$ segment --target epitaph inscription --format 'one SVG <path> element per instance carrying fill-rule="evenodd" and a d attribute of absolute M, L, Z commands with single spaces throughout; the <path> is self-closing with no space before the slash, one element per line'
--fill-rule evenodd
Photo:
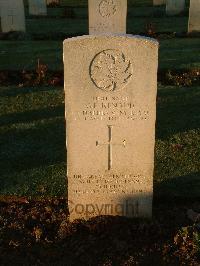
<path fill-rule="evenodd" d="M 109 173 L 105 175 L 87 175 L 75 174 L 71 177 L 77 184 L 73 192 L 75 194 L 94 194 L 99 193 L 108 194 L 112 193 L 113 194 L 120 193 L 124 194 L 129 193 L 127 194 L 141 193 L 145 192 L 146 189 L 152 185 L 149 181 L 148 177 L 141 174 L 119 174 L 121 173 L 114 174 L 109 171 Z M 87 185 L 91 186 L 92 184 L 92 189 L 87 187 Z M 85 187 L 80 187 L 80 185 L 85 185 Z"/>
<path fill-rule="evenodd" d="M 131 78 L 133 74 L 132 65 L 129 59 L 127 59 L 125 55 L 121 51 L 110 49 L 108 49 L 97 54 L 94 58 L 90 66 L 90 76 L 97 88 L 107 91 L 113 91 L 124 88 L 127 85 Z"/>

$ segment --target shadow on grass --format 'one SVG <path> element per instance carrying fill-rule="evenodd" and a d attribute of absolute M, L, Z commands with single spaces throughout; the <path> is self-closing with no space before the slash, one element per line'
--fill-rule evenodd
<path fill-rule="evenodd" d="M 6 128 L 2 127 L 0 143 L 1 147 L 0 160 L 0 166 L 1 176 L 5 178 L 15 179 L 15 174 L 27 169 L 27 180 L 32 178 L 28 171 L 37 168 L 43 169 L 49 166 L 66 162 L 66 144 L 64 112 L 64 106 L 60 100 L 60 105 L 33 110 L 22 113 L 7 114 L 1 116 L 2 123 Z M 160 89 L 158 93 L 157 130 L 157 138 L 165 139 L 176 133 L 180 133 L 188 130 L 200 128 L 200 87 L 182 88 L 169 88 L 165 89 Z M 198 187 L 200 187 L 200 182 L 199 173 L 182 176 L 183 171 L 178 178 L 169 178 L 161 183 L 155 183 L 155 196 L 160 195 L 173 198 L 180 195 L 187 196 L 188 192 L 199 194 Z M 164 163 L 170 170 L 171 167 L 181 168 L 186 165 L 181 164 L 173 154 L 170 154 L 169 159 L 173 161 L 171 163 L 161 154 L 159 164 L 161 164 L 159 176 L 163 176 L 163 171 Z M 193 151 L 189 146 L 197 144 L 189 143 L 188 155 L 184 157 L 188 165 L 186 173 L 198 171 L 197 164 L 192 161 L 189 166 L 187 159 L 190 157 L 190 153 L 198 152 L 197 148 Z M 25 89 L 23 87 L 22 91 L 6 89 L 5 92 L 11 94 L 21 94 L 37 91 L 37 88 Z M 164 150 L 165 155 L 171 150 Z M 178 175 L 178 173 L 173 173 L 169 176 Z M 44 88 L 45 91 L 50 88 Z M 46 103 L 40 105 L 43 107 Z M 59 172 L 59 168 L 55 172 Z M 43 176 L 50 174 L 39 175 Z"/>
<path fill-rule="evenodd" d="M 169 137 L 174 134 L 200 128 L 200 87 L 194 87 L 192 88 L 180 88 L 162 89 L 158 91 L 157 115 L 156 132 L 156 139 L 164 139 Z"/>
<path fill-rule="evenodd" d="M 18 113 L 13 113 L 4 115 L 0 117 L 1 123 L 0 122 L 1 126 L 3 126 L 10 125 L 18 123 L 29 123 L 33 121 L 41 120 L 42 119 L 46 119 L 64 116 L 64 105 L 60 105 L 55 107 L 50 107 L 42 109 L 34 110 Z"/>
<path fill-rule="evenodd" d="M 26 87 L 5 87 L 1 88 L 0 93 L 0 97 L 10 97 L 10 96 L 14 97 L 18 95 L 22 95 L 21 96 L 29 93 L 40 92 L 45 92 L 54 91 L 55 89 L 54 87 L 45 86 L 41 86 L 39 87 L 30 87 L 32 88 Z M 63 91 L 63 88 L 61 87 L 57 87 L 56 86 L 56 90 L 61 91 Z"/>
<path fill-rule="evenodd" d="M 155 203 L 159 203 L 163 201 L 164 202 L 183 201 L 187 204 L 187 201 L 199 200 L 200 194 L 200 172 L 195 172 L 197 173 L 191 173 L 187 175 L 169 178 L 164 180 L 160 182 L 155 182 L 154 187 L 154 199 Z"/>
<path fill-rule="evenodd" d="M 45 166 L 66 161 L 65 128 L 65 124 L 64 117 L 60 118 L 57 118 L 41 121 L 33 124 L 27 128 L 14 127 L 16 128 L 9 130 L 1 136 L 1 144 L 0 167 L 2 174 L 24 170 L 31 169 L 35 167 Z M 29 118 L 25 117 L 27 121 L 30 121 L 30 116 Z"/>

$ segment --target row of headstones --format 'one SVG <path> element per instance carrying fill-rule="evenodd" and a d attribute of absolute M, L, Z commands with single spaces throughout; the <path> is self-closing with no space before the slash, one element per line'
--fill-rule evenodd
<path fill-rule="evenodd" d="M 185 11 L 185 0 L 153 0 L 154 7 L 155 6 L 166 5 L 166 13 L 168 16 L 172 16 L 177 15 Z M 188 32 L 199 31 L 200 31 L 200 0 L 190 0 L 190 10 L 189 15 Z"/>
<path fill-rule="evenodd" d="M 51 4 L 52 3 L 59 3 L 58 0 L 28 0 L 29 10 L 29 14 L 31 15 L 42 16 L 46 16 L 47 14 L 47 5 Z"/>
<path fill-rule="evenodd" d="M 153 0 L 153 5 L 155 6 L 166 5 L 166 14 L 169 15 L 176 15 L 184 11 L 185 9 L 185 0 Z"/>
<path fill-rule="evenodd" d="M 65 89 L 65 109 L 67 140 L 67 164 L 68 204 L 70 215 L 70 220 L 81 218 L 87 219 L 100 215 L 117 215 L 131 217 L 152 217 L 153 179 L 155 136 L 156 104 L 158 57 L 158 42 L 154 39 L 126 34 L 127 0 L 89 0 L 90 35 L 68 39 L 64 43 L 64 67 Z"/>
<path fill-rule="evenodd" d="M 0 8 L 1 28 L 2 32 L 17 31 L 25 31 L 26 27 L 25 26 L 25 20 L 24 1 L 22 0 L 0 0 Z M 47 15 L 47 4 L 51 3 L 54 0 L 29 0 L 29 14 L 32 15 L 44 16 Z"/>
<path fill-rule="evenodd" d="M 182 13 L 185 9 L 185 0 L 153 0 L 153 4 L 156 6 L 161 5 L 166 5 L 166 14 L 170 16 L 176 15 Z"/>
<path fill-rule="evenodd" d="M 200 0 L 190 0 L 189 20 L 188 27 L 188 32 L 199 31 L 200 31 Z M 169 16 L 177 15 L 185 11 L 185 0 L 153 0 L 153 4 L 156 6 L 162 5 L 166 5 L 166 14 Z"/>
<path fill-rule="evenodd" d="M 109 15 L 104 15 L 103 18 L 99 17 L 97 12 L 99 7 L 97 4 L 98 1 L 90 0 L 89 1 L 90 32 L 94 33 L 99 31 L 99 28 L 101 28 L 103 33 L 110 30 L 110 29 L 114 31 L 116 27 L 118 33 L 123 33 L 126 28 L 126 17 L 127 5 L 126 1 L 119 1 L 121 7 L 120 11 L 116 12 L 111 9 L 106 10 L 105 7 L 106 3 L 112 3 L 113 0 L 102 0 L 101 12 L 112 13 Z M 1 28 L 2 32 L 17 31 L 25 31 L 25 20 L 24 7 L 23 0 L 0 0 L 0 6 Z M 200 31 L 200 0 L 190 0 L 190 11 L 188 28 L 188 32 L 196 31 Z M 50 4 L 53 0 L 34 0 L 29 0 L 29 14 L 34 15 L 47 15 L 47 8 L 46 4 Z M 162 4 L 166 2 L 167 13 L 173 15 L 178 12 L 183 11 L 185 6 L 185 0 L 154 0 L 154 4 Z M 123 15 L 121 19 L 118 13 L 119 12 Z M 110 17 L 111 15 L 113 15 L 111 20 Z M 118 0 L 114 1 L 118 2 Z"/>
<path fill-rule="evenodd" d="M 113 9 L 106 10 L 102 5 L 101 12 L 107 13 L 102 16 L 104 17 L 98 15 L 98 6 L 95 1 L 89 0 L 89 15 L 90 33 L 95 33 L 101 31 L 101 33 L 109 32 L 110 30 L 119 33 L 124 33 L 126 30 L 126 19 L 127 5 L 127 1 L 119 1 L 120 9 L 117 11 Z M 200 0 L 190 0 L 189 22 L 188 25 L 188 32 L 200 31 Z M 168 15 L 174 15 L 182 12 L 185 8 L 185 0 L 154 0 L 154 4 L 157 5 L 166 4 L 166 10 Z M 113 0 L 108 0 L 103 3 L 109 2 L 113 2 Z M 112 17 L 112 19 L 109 18 Z"/>

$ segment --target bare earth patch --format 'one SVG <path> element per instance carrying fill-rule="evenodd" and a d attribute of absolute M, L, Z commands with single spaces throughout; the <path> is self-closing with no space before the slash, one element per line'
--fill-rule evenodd
<path fill-rule="evenodd" d="M 128 219 L 120 217 L 97 217 L 86 222 L 82 220 L 78 220 L 70 224 L 68 220 L 66 201 L 64 198 L 46 199 L 39 199 L 35 200 L 27 198 L 11 197 L 1 197 L 0 204 L 0 261 L 1 265 L 56 265 L 102 265 L 199 265 L 200 261 L 200 236 L 198 224 L 193 224 L 187 217 L 187 209 L 192 208 L 199 212 L 200 208 L 199 203 L 178 204 L 172 203 L 155 204 L 153 221 L 133 219 Z"/>

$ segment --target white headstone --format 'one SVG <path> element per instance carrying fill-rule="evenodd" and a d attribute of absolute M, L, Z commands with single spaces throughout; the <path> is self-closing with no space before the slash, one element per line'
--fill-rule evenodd
<path fill-rule="evenodd" d="M 89 34 L 115 33 L 116 34 L 125 34 L 126 32 L 126 28 L 127 6 L 127 0 L 89 0 Z"/>
<path fill-rule="evenodd" d="M 71 221 L 78 218 L 88 218 L 100 215 L 118 215 L 130 217 L 151 217 L 152 211 L 154 153 L 156 108 L 158 49 L 158 44 L 156 40 L 137 36 L 91 35 L 64 40 L 64 63 L 67 136 L 67 164 L 68 186 L 68 201 Z"/>
<path fill-rule="evenodd" d="M 46 0 L 29 0 L 29 14 L 32 15 L 37 15 L 41 16 L 45 15 L 43 16 L 47 15 L 47 9 Z"/>
<path fill-rule="evenodd" d="M 24 5 L 23 0 L 0 0 L 0 10 L 1 24 L 1 28 L 2 32 L 17 31 L 25 31 L 25 20 Z"/>
<path fill-rule="evenodd" d="M 200 0 L 190 0 L 190 6 L 189 15 L 189 19 L 188 32 L 200 32 Z"/>
<path fill-rule="evenodd" d="M 159 5 L 157 6 L 161 5 L 165 5 L 166 4 L 166 0 L 153 0 L 153 5 L 155 6 Z"/>
<path fill-rule="evenodd" d="M 185 0 L 167 0 L 166 3 L 166 14 L 170 16 L 177 15 L 184 11 L 185 9 Z"/>

